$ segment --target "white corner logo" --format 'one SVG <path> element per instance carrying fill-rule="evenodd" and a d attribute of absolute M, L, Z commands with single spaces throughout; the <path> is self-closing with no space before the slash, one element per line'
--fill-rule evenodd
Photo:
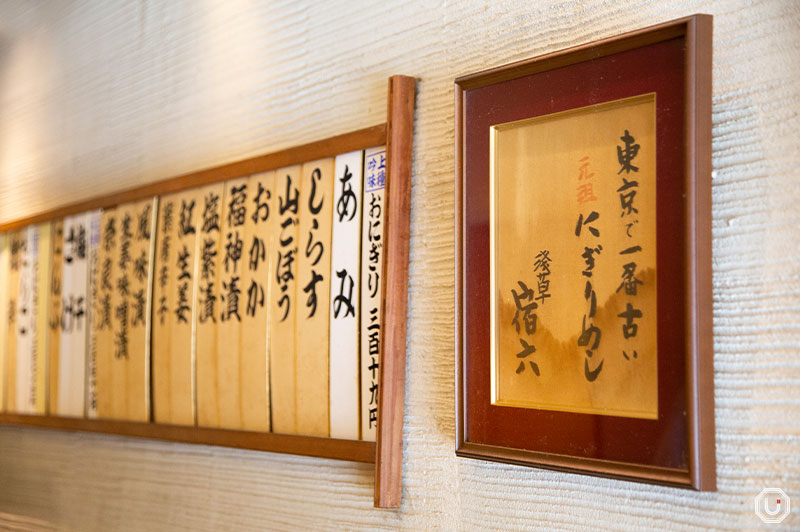
<path fill-rule="evenodd" d="M 782 489 L 776 488 L 764 488 L 755 499 L 755 514 L 765 523 L 780 523 L 790 514 L 790 500 L 788 496 Z"/>

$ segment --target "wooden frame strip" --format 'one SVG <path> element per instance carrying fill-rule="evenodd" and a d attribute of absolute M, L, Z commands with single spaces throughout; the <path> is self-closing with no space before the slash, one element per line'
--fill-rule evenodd
<path fill-rule="evenodd" d="M 211 445 L 254 450 L 292 454 L 369 463 L 375 463 L 375 442 L 346 440 L 220 429 L 192 426 L 167 425 L 163 424 L 32 415 L 0 414 L 0 423 L 4 424 L 62 430 L 112 434 L 116 435 L 188 443 Z"/>
<path fill-rule="evenodd" d="M 685 114 L 686 133 L 685 148 L 686 232 L 687 251 L 686 294 L 686 328 L 687 406 L 689 410 L 689 475 L 692 486 L 699 491 L 716 491 L 716 467 L 714 401 L 713 338 L 712 227 L 711 221 L 712 119 L 710 95 L 712 91 L 713 18 L 707 15 L 685 18 L 685 38 L 687 44 Z"/>
<path fill-rule="evenodd" d="M 385 242 L 383 267 L 384 287 L 383 330 L 379 382 L 378 419 L 376 441 L 375 506 L 383 508 L 400 508 L 402 492 L 402 454 L 405 389 L 405 370 L 410 228 L 412 151 L 415 96 L 415 79 L 407 76 L 391 76 L 389 83 L 387 133 L 387 185 L 385 209 Z"/>

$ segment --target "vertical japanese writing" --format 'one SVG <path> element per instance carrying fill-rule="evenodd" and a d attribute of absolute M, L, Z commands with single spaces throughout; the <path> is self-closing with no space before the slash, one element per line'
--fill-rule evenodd
<path fill-rule="evenodd" d="M 353 277 L 352 272 L 348 272 L 347 267 L 335 272 L 338 279 L 338 293 L 333 299 L 334 318 L 351 316 L 355 318 L 355 308 L 353 304 L 353 291 L 355 283 Z M 354 175 L 346 164 L 343 174 L 339 180 L 340 192 L 336 207 L 336 214 L 339 222 L 352 221 L 358 211 L 358 199 L 354 193 L 352 181 Z"/>
<path fill-rule="evenodd" d="M 20 262 L 19 293 L 19 313 L 17 327 L 17 355 L 15 373 L 10 376 L 16 379 L 16 389 L 15 408 L 17 412 L 28 413 L 33 412 L 36 400 L 35 378 L 36 372 L 36 332 L 35 327 L 36 323 L 37 303 L 36 284 L 38 261 L 39 227 L 31 225 L 27 227 L 23 232 L 26 243 L 21 251 Z"/>
<path fill-rule="evenodd" d="M 298 247 L 296 241 L 296 234 L 295 227 L 298 222 L 299 194 L 297 186 L 292 184 L 292 176 L 288 173 L 284 176 L 278 175 L 278 181 L 285 184 L 285 188 L 282 184 L 278 196 L 279 231 L 276 270 L 276 278 L 280 292 L 277 302 L 278 306 L 278 316 L 280 322 L 284 322 L 290 313 L 295 274 L 294 262 Z"/>
<path fill-rule="evenodd" d="M 592 210 L 587 216 L 580 212 L 575 229 L 575 236 L 580 238 L 583 234 L 584 251 L 581 255 L 585 265 L 582 274 L 586 279 L 584 289 L 584 297 L 588 305 L 588 311 L 584 315 L 582 320 L 581 333 L 578 338 L 577 345 L 583 348 L 585 353 L 584 366 L 584 377 L 589 382 L 594 382 L 598 377 L 602 369 L 604 361 L 595 364 L 593 368 L 590 363 L 595 351 L 599 348 L 602 336 L 602 330 L 593 323 L 597 310 L 597 296 L 592 283 L 592 276 L 596 263 L 596 257 L 600 255 L 604 247 L 596 241 L 601 235 L 594 223 L 598 221 L 600 214 L 596 211 Z M 579 162 L 578 182 L 593 177 L 594 173 L 589 172 L 589 156 L 584 156 Z M 579 208 L 585 203 L 579 193 L 578 200 Z M 598 200 L 594 195 L 590 201 Z M 589 232 L 584 234 L 584 227 Z"/>
<path fill-rule="evenodd" d="M 159 266 L 156 273 L 157 277 L 156 282 L 158 287 L 156 300 L 158 321 L 161 326 L 166 325 L 169 312 L 169 297 L 168 293 L 169 279 L 169 265 L 171 256 L 172 240 L 172 233 L 174 226 L 174 218 L 175 200 L 168 200 L 161 206 L 162 214 L 161 222 L 159 228 L 159 244 L 157 252 L 158 262 Z"/>
<path fill-rule="evenodd" d="M 305 304 L 307 311 L 307 318 L 312 318 L 317 312 L 317 284 L 324 281 L 325 275 L 317 268 L 325 252 L 325 244 L 319 239 L 318 230 L 320 226 L 318 217 L 323 208 L 325 201 L 324 191 L 320 188 L 321 174 L 320 168 L 315 168 L 312 172 L 310 179 L 310 189 L 308 201 L 308 212 L 312 218 L 312 224 L 309 228 L 304 252 L 305 258 L 311 263 L 310 277 L 303 287 L 303 292 L 307 295 Z"/>
<path fill-rule="evenodd" d="M 84 321 L 86 314 L 86 301 L 85 294 L 73 291 L 73 287 L 67 287 L 67 291 L 62 295 L 61 328 L 63 332 L 84 331 Z M 85 262 L 87 257 L 87 230 L 82 217 L 75 217 L 74 221 L 65 232 L 64 241 L 64 262 L 68 265 Z"/>
<path fill-rule="evenodd" d="M 364 178 L 364 193 L 362 241 L 362 284 L 361 288 L 362 308 L 361 346 L 362 358 L 361 370 L 362 374 L 362 439 L 374 439 L 377 423 L 378 401 L 378 372 L 380 365 L 381 320 L 383 245 L 384 193 L 386 182 L 386 153 L 384 147 L 374 150 L 368 150 L 365 157 Z"/>
<path fill-rule="evenodd" d="M 241 285 L 241 272 L 239 264 L 243 254 L 244 236 L 243 226 L 245 222 L 247 210 L 246 202 L 247 198 L 247 184 L 243 183 L 237 186 L 230 186 L 226 195 L 227 208 L 226 221 L 227 230 L 224 245 L 224 257 L 223 262 L 224 270 L 222 275 L 220 300 L 221 306 L 220 319 L 224 322 L 235 319 L 237 322 L 241 322 L 240 306 Z"/>
<path fill-rule="evenodd" d="M 193 270 L 193 256 L 186 238 L 196 234 L 196 228 L 193 213 L 196 203 L 195 198 L 181 199 L 181 208 L 180 223 L 177 229 L 177 259 L 176 263 L 177 277 L 175 300 L 175 313 L 177 323 L 189 324 L 191 305 L 190 301 Z"/>
<path fill-rule="evenodd" d="M 269 203 L 271 199 L 271 192 L 260 179 L 255 184 L 256 191 L 252 198 L 251 229 L 248 234 L 250 241 L 247 246 L 248 261 L 247 265 L 249 283 L 246 287 L 247 291 L 246 316 L 255 317 L 259 310 L 265 308 L 266 298 L 265 282 L 268 276 L 259 274 L 265 271 L 267 263 L 267 255 L 266 228 L 269 224 L 270 216 Z"/>
<path fill-rule="evenodd" d="M 132 228 L 133 220 L 130 211 L 126 210 L 122 215 L 120 226 L 118 270 L 119 274 L 116 287 L 117 293 L 120 297 L 119 302 L 114 311 L 116 322 L 114 329 L 115 333 L 115 350 L 114 354 L 116 359 L 129 359 L 129 346 L 128 327 L 130 286 L 129 269 L 131 262 L 131 247 L 133 236 Z"/>
<path fill-rule="evenodd" d="M 99 274 L 100 280 L 100 287 L 96 304 L 96 313 L 98 317 L 98 330 L 112 329 L 111 317 L 112 313 L 111 295 L 114 290 L 112 282 L 113 260 L 113 252 L 116 248 L 117 236 L 117 218 L 113 213 L 109 213 L 102 229 L 101 245 L 102 255 Z"/>
<path fill-rule="evenodd" d="M 48 322 L 49 329 L 54 333 L 60 330 L 61 320 L 61 306 L 62 276 L 63 246 L 64 240 L 63 221 L 58 221 L 53 223 L 53 250 L 52 263 L 49 287 L 50 307 Z M 54 348 L 52 341 L 50 349 Z"/>
<path fill-rule="evenodd" d="M 3 376 L 7 387 L 4 391 L 6 396 L 6 406 L 9 411 L 14 409 L 16 401 L 15 389 L 16 385 L 16 369 L 14 365 L 16 358 L 18 339 L 17 329 L 24 318 L 20 311 L 20 277 L 22 273 L 27 245 L 24 229 L 11 234 L 10 246 L 8 301 L 7 315 L 8 325 L 6 343 L 3 347 L 7 356 L 6 365 L 7 376 Z"/>
<path fill-rule="evenodd" d="M 363 263 L 361 243 L 362 235 L 362 191 L 365 180 L 364 171 L 364 152 L 358 151 L 337 156 L 334 163 L 331 262 L 330 270 L 331 298 L 329 309 L 330 327 L 330 363 L 329 412 L 331 437 L 359 439 L 369 427 L 363 423 L 363 406 L 367 396 L 360 402 L 363 380 L 359 379 L 360 368 L 364 367 L 362 354 L 359 350 L 359 333 L 363 323 L 360 312 L 362 297 L 361 264 Z"/>
<path fill-rule="evenodd" d="M 634 204 L 639 185 L 638 181 L 631 179 L 631 172 L 638 173 L 639 168 L 633 164 L 634 158 L 639 154 L 640 146 L 626 128 L 621 138 L 623 145 L 617 145 L 617 157 L 620 167 L 618 173 L 623 181 L 617 190 L 619 195 L 621 212 L 620 216 L 627 240 L 626 247 L 619 252 L 626 262 L 622 265 L 621 282 L 617 290 L 618 294 L 621 290 L 627 297 L 625 310 L 617 315 L 623 322 L 621 326 L 624 339 L 628 340 L 637 336 L 638 330 L 638 324 L 635 320 L 643 318 L 643 311 L 633 305 L 634 299 L 637 295 L 638 286 L 644 283 L 636 277 L 637 264 L 635 258 L 636 254 L 641 253 L 642 249 L 634 235 L 634 229 L 638 222 L 638 210 Z M 638 352 L 634 349 L 622 349 L 622 356 L 629 361 L 638 358 Z"/>
<path fill-rule="evenodd" d="M 210 189 L 203 198 L 204 207 L 202 216 L 201 237 L 198 249 L 199 273 L 198 294 L 198 321 L 202 324 L 208 322 L 216 323 L 216 310 L 217 294 L 215 288 L 216 271 L 220 228 L 219 224 L 221 204 L 220 194 Z"/>
<path fill-rule="evenodd" d="M 100 210 L 89 213 L 89 248 L 88 259 L 89 271 L 88 302 L 87 307 L 89 311 L 90 326 L 90 355 L 88 359 L 89 367 L 87 373 L 88 380 L 87 385 L 87 417 L 97 417 L 98 400 L 97 391 L 97 364 L 100 347 L 99 343 L 101 339 L 96 326 L 97 318 L 95 314 L 97 302 L 100 294 L 100 258 L 101 252 L 100 245 L 102 233 L 102 214 Z"/>

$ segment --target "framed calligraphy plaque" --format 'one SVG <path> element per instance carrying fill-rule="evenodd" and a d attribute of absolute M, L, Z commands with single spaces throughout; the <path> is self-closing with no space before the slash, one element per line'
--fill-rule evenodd
<path fill-rule="evenodd" d="M 715 489 L 711 275 L 711 16 L 698 15 L 456 79 L 457 285 L 457 455 L 707 490 Z"/>

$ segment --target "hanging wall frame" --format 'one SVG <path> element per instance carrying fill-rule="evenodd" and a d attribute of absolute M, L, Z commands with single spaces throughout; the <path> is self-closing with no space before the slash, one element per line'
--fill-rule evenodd
<path fill-rule="evenodd" d="M 711 89 L 712 17 L 697 15 L 456 79 L 455 86 L 457 215 L 456 258 L 457 455 L 706 490 L 715 490 L 711 253 Z"/>

